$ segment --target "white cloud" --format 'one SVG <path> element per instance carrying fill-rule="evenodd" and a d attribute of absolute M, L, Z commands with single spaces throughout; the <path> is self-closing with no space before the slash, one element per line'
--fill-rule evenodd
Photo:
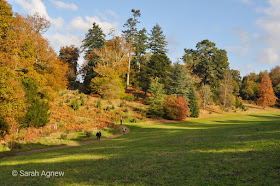
<path fill-rule="evenodd" d="M 52 18 L 48 15 L 45 4 L 40 0 L 15 0 L 15 2 L 22 6 L 24 10 L 28 12 L 28 14 L 34 15 L 33 14 L 37 13 L 41 16 L 44 17 L 52 23 L 57 29 L 62 28 L 64 23 L 64 19 L 61 17 L 56 18 Z"/>
<path fill-rule="evenodd" d="M 87 32 L 92 26 L 92 25 L 94 22 L 100 26 L 106 35 L 107 34 L 111 32 L 109 31 L 113 28 L 117 28 L 118 27 L 118 23 L 117 22 L 113 22 L 113 23 L 105 21 L 103 22 L 98 18 L 100 17 L 94 16 L 95 17 L 86 16 L 83 18 L 80 16 L 73 19 L 70 24 L 73 29 L 77 30 L 81 30 L 85 32 Z"/>
<path fill-rule="evenodd" d="M 250 51 L 251 50 L 247 47 L 237 46 L 228 46 L 227 49 L 229 52 L 233 52 L 238 54 L 240 56 L 245 57 Z"/>
<path fill-rule="evenodd" d="M 107 10 L 106 13 L 107 13 L 111 16 L 115 18 L 118 18 L 118 15 L 112 10 Z"/>
<path fill-rule="evenodd" d="M 237 0 L 237 1 L 242 3 L 245 4 L 251 5 L 253 3 L 252 0 Z"/>
<path fill-rule="evenodd" d="M 83 36 L 79 36 L 72 34 L 68 33 L 64 34 L 60 33 L 55 33 L 55 34 L 48 36 L 47 36 L 50 42 L 53 46 L 58 47 L 74 45 L 77 47 L 80 47 Z M 60 48 L 56 48 L 57 51 Z"/>
<path fill-rule="evenodd" d="M 69 9 L 74 11 L 78 10 L 78 6 L 73 3 L 66 3 L 62 1 L 55 0 L 51 0 L 51 1 L 56 7 L 60 8 Z"/>
<path fill-rule="evenodd" d="M 257 25 L 265 31 L 265 33 L 262 38 L 264 42 L 269 46 L 265 49 L 261 49 L 259 55 L 258 60 L 259 62 L 272 64 L 279 63 L 280 61 L 279 55 L 280 51 L 280 34 L 279 36 L 280 30 L 280 0 L 268 0 L 268 2 L 270 6 L 269 8 L 265 8 L 259 9 L 258 10 L 263 12 L 266 15 L 256 21 L 256 25 Z"/>
<path fill-rule="evenodd" d="M 267 48 L 260 50 L 259 55 L 257 61 L 258 59 L 258 62 L 266 64 L 270 64 L 271 65 L 276 63 L 280 61 L 279 50 L 280 49 L 270 48 Z"/>

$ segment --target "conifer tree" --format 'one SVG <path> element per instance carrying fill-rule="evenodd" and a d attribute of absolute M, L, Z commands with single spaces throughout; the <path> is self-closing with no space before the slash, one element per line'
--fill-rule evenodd
<path fill-rule="evenodd" d="M 164 85 L 160 83 L 159 82 L 158 78 L 157 78 L 151 82 L 148 92 L 152 95 L 151 96 L 148 101 L 149 106 L 148 109 L 148 115 L 152 116 L 153 117 L 162 117 L 164 113 L 163 109 L 164 101 Z"/>
<path fill-rule="evenodd" d="M 157 24 L 152 28 L 149 40 L 150 41 L 149 46 L 150 49 L 153 54 L 166 54 L 168 50 L 167 49 L 167 44 L 166 37 L 163 33 L 162 28 Z"/>
<path fill-rule="evenodd" d="M 195 90 L 193 86 L 191 86 L 189 90 L 188 98 L 189 102 L 189 106 L 191 114 L 189 115 L 192 117 L 198 118 L 199 116 L 199 111 L 200 111 L 198 102 Z"/>
<path fill-rule="evenodd" d="M 274 105 L 276 101 L 276 97 L 273 90 L 272 85 L 272 83 L 269 76 L 267 71 L 266 70 L 263 76 L 260 84 L 260 88 L 258 93 L 259 95 L 258 103 L 265 108 L 266 106 L 270 106 Z"/>

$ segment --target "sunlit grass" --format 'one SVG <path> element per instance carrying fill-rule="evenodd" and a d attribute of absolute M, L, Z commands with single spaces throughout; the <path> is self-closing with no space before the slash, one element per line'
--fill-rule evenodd
<path fill-rule="evenodd" d="M 216 118 L 197 119 L 181 123 L 157 124 L 125 124 L 131 129 L 130 133 L 120 137 L 93 144 L 39 153 L 7 158 L 0 160 L 0 185 L 22 184 L 29 185 L 35 184 L 44 185 L 48 184 L 85 185 L 113 185 L 134 184 L 139 185 L 154 184 L 177 185 L 199 185 L 203 184 L 230 185 L 238 185 L 242 184 L 251 185 L 280 185 L 280 174 L 280 113 L 261 114 L 239 115 Z M 15 177 L 11 175 L 12 170 L 57 170 L 65 172 L 65 176 L 48 178 L 40 177 Z"/>

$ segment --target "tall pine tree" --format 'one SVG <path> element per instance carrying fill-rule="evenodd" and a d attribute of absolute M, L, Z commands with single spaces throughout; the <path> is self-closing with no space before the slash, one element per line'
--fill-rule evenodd
<path fill-rule="evenodd" d="M 166 37 L 163 33 L 162 28 L 157 24 L 152 28 L 149 40 L 150 41 L 149 46 L 150 49 L 153 54 L 166 54 L 168 50 L 167 49 L 167 44 Z"/>

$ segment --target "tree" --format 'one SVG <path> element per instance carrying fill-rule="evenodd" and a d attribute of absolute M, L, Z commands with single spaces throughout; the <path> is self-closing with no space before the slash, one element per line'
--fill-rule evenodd
<path fill-rule="evenodd" d="M 195 90 L 193 86 L 191 86 L 189 90 L 188 98 L 189 102 L 190 114 L 191 112 L 190 116 L 193 117 L 197 118 L 199 117 L 199 113 L 200 111 L 198 102 Z"/>
<path fill-rule="evenodd" d="M 233 91 L 235 96 L 238 96 L 241 88 L 242 82 L 240 74 L 241 73 L 237 70 L 231 69 L 230 72 L 232 76 L 233 84 Z"/>
<path fill-rule="evenodd" d="M 166 54 L 168 50 L 167 49 L 167 44 L 166 37 L 163 33 L 162 28 L 157 24 L 152 28 L 149 40 L 150 41 L 149 46 L 149 48 L 153 54 Z"/>
<path fill-rule="evenodd" d="M 242 83 L 240 91 L 240 96 L 241 94 L 242 99 L 247 100 L 257 101 L 258 97 L 259 83 L 257 82 L 261 82 L 259 80 L 259 75 L 258 75 L 254 73 L 250 73 L 249 75 L 243 77 Z"/>
<path fill-rule="evenodd" d="M 208 104 L 211 99 L 212 94 L 210 86 L 208 85 L 203 84 L 201 88 L 200 94 L 201 96 L 201 100 L 202 98 L 201 104 L 203 108 L 203 115 L 205 112 L 206 108 Z"/>
<path fill-rule="evenodd" d="M 41 98 L 41 94 L 42 95 L 38 89 L 38 87 L 35 82 L 35 81 L 29 78 L 26 78 L 22 81 L 24 86 L 26 94 L 26 99 L 28 104 L 29 104 L 25 118 L 25 121 L 22 127 L 32 127 L 30 126 L 37 127 L 42 127 L 46 125 L 49 121 L 50 115 L 49 111 L 50 107 L 47 102 L 43 99 Z"/>
<path fill-rule="evenodd" d="M 91 55 L 91 51 L 95 50 L 93 49 L 98 49 L 102 47 L 104 45 L 105 41 L 105 36 L 106 36 L 100 27 L 97 23 L 93 23 L 93 25 L 91 29 L 89 29 L 87 34 L 86 35 L 84 40 L 82 41 L 81 52 L 84 52 L 85 50 L 85 58 L 86 60 L 84 64 L 83 65 L 81 70 L 84 75 L 84 83 L 85 87 L 89 87 L 91 80 L 98 74 L 92 69 L 97 65 L 98 61 L 98 57 L 93 55 Z"/>
<path fill-rule="evenodd" d="M 223 112 L 228 108 L 230 108 L 232 106 L 233 100 L 232 101 L 233 86 L 231 73 L 228 70 L 224 75 L 223 79 L 219 88 L 220 90 L 220 95 L 219 95 L 221 107 Z"/>
<path fill-rule="evenodd" d="M 140 73 L 140 80 L 139 85 L 142 89 L 142 90 L 146 92 L 150 85 L 152 79 L 158 78 L 160 82 L 160 83 L 165 84 L 167 73 L 170 70 L 171 66 L 171 62 L 169 58 L 164 54 L 153 54 L 150 58 L 148 62 L 144 65 L 143 64 L 142 69 Z"/>
<path fill-rule="evenodd" d="M 227 52 L 225 50 L 219 49 L 217 48 L 215 43 L 208 40 L 204 40 L 196 44 L 196 50 L 190 49 L 184 49 L 185 53 L 183 56 L 183 59 L 186 64 L 187 68 L 191 71 L 192 75 L 196 75 L 201 78 L 201 83 L 200 87 L 203 84 L 207 84 L 211 86 L 212 92 L 214 93 L 213 97 L 217 97 L 219 92 L 218 88 L 220 83 L 220 81 L 223 77 L 224 73 L 229 69 L 229 65 L 227 56 Z"/>
<path fill-rule="evenodd" d="M 98 24 L 94 22 L 92 26 L 93 27 L 89 29 L 87 34 L 86 34 L 85 38 L 82 42 L 81 49 L 82 52 L 85 52 L 86 55 L 90 53 L 93 49 L 98 49 L 102 47 L 104 45 L 105 41 L 105 35 L 102 30 Z"/>
<path fill-rule="evenodd" d="M 115 89 L 116 93 L 115 97 L 119 97 L 123 92 L 122 85 L 120 77 L 127 72 L 127 66 L 128 58 L 127 54 L 129 49 L 129 44 L 123 38 L 117 37 L 110 40 L 105 43 L 104 46 L 99 49 L 96 49 L 91 52 L 91 55 L 98 57 L 99 61 L 97 65 L 93 69 L 97 74 L 97 76 L 91 80 L 90 86 L 93 93 L 97 93 L 105 97 L 110 92 L 111 92 L 111 96 L 107 96 L 108 97 L 112 98 Z"/>
<path fill-rule="evenodd" d="M 177 120 L 184 120 L 188 115 L 189 117 L 189 112 L 188 103 L 185 98 L 184 98 L 181 96 L 167 95 L 166 97 L 165 95 L 165 100 L 163 108 L 164 108 L 164 117 L 168 119 Z"/>
<path fill-rule="evenodd" d="M 276 101 L 276 97 L 273 91 L 272 84 L 267 71 L 265 71 L 260 84 L 260 88 L 258 93 L 259 95 L 258 103 L 265 108 L 266 106 L 270 106 L 274 105 Z"/>
<path fill-rule="evenodd" d="M 129 57 L 128 64 L 127 79 L 126 84 L 126 88 L 128 88 L 130 83 L 130 70 L 131 60 L 132 56 L 133 48 L 132 49 L 134 42 L 135 44 L 135 38 L 137 33 L 137 29 L 136 26 L 139 22 L 137 18 L 141 16 L 140 10 L 138 10 L 132 9 L 131 12 L 133 13 L 133 17 L 128 19 L 124 26 L 127 29 L 121 32 L 123 32 L 123 36 L 128 44 L 129 43 L 130 43 L 129 54 L 128 52 Z"/>
<path fill-rule="evenodd" d="M 77 77 L 77 70 L 79 54 L 79 49 L 73 45 L 69 46 L 61 47 L 60 52 L 59 50 L 59 54 L 60 60 L 64 63 L 68 65 L 67 77 L 69 82 L 69 83 L 68 87 L 72 87 L 73 88 L 75 82 Z"/>
<path fill-rule="evenodd" d="M 182 96 L 186 99 L 188 99 L 189 88 L 192 86 L 192 82 L 190 77 L 185 67 L 184 66 L 179 64 L 180 63 L 175 63 L 171 68 L 167 76 L 166 86 L 165 87 L 167 91 L 167 94 L 181 95 Z"/>
<path fill-rule="evenodd" d="M 151 96 L 148 101 L 148 106 L 149 104 L 148 111 L 148 115 L 150 115 L 152 117 L 162 117 L 164 113 L 163 111 L 164 99 L 164 85 L 160 83 L 159 82 L 158 78 L 154 79 L 156 80 L 152 80 L 148 91 L 151 95 Z"/>
<path fill-rule="evenodd" d="M 272 69 L 271 70 L 269 74 L 270 78 L 272 82 L 273 88 L 277 97 L 280 99 L 280 88 L 279 90 L 280 86 L 280 66 L 277 66 Z"/>

